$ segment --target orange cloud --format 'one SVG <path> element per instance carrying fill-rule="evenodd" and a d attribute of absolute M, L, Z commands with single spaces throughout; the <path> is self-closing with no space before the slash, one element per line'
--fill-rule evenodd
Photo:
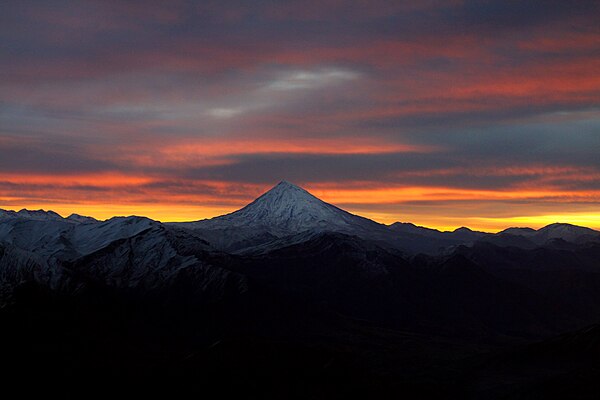
<path fill-rule="evenodd" d="M 230 155 L 282 153 L 297 154 L 374 154 L 397 153 L 421 153 L 432 152 L 436 150 L 433 146 L 415 145 L 394 143 L 368 138 L 352 138 L 352 140 L 306 138 L 288 139 L 237 138 L 233 140 L 206 139 L 166 146 L 160 149 L 161 154 L 170 159 L 187 159 L 200 156 L 209 157 L 221 157 Z"/>
<path fill-rule="evenodd" d="M 235 156 L 246 155 L 277 154 L 316 155 L 344 155 L 406 153 L 431 153 L 441 151 L 441 147 L 429 145 L 418 145 L 392 142 L 381 138 L 354 137 L 350 140 L 341 138 L 293 138 L 261 137 L 248 132 L 248 137 L 207 137 L 195 139 L 186 138 L 182 140 L 174 140 L 169 143 L 163 144 L 149 139 L 146 143 L 137 143 L 121 146 L 118 152 L 111 154 L 111 159 L 131 163 L 138 167 L 154 167 L 161 166 L 179 168 L 186 166 L 195 167 L 221 166 L 235 163 Z"/>
<path fill-rule="evenodd" d="M 342 190 L 314 189 L 315 194 L 327 201 L 349 204 L 353 203 L 370 204 L 399 203 L 413 201 L 445 201 L 468 200 L 531 200 L 548 198 L 555 199 L 561 199 L 565 201 L 584 200 L 594 200 L 600 198 L 600 191 L 572 191 L 550 190 L 485 190 L 463 189 L 447 187 L 387 187 L 362 190 L 358 189 Z"/>

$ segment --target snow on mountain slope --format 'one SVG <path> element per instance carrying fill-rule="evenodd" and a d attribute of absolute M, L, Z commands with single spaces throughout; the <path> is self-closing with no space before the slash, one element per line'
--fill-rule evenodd
<path fill-rule="evenodd" d="M 499 233 L 498 235 L 507 235 L 522 236 L 530 240 L 539 245 L 541 245 L 552 239 L 561 239 L 568 242 L 574 243 L 592 240 L 596 239 L 596 240 L 600 239 L 600 232 L 589 228 L 563 223 L 553 223 L 537 230 L 529 228 L 509 228 Z"/>
<path fill-rule="evenodd" d="M 24 250 L 33 252 L 40 255 L 62 259 L 70 259 L 93 252 L 116 240 L 133 236 L 152 227 L 161 226 L 158 222 L 142 217 L 115 217 L 103 222 L 81 222 L 63 218 L 52 212 L 37 212 L 17 213 L 18 217 L 0 220 L 0 242 L 6 242 Z"/>
<path fill-rule="evenodd" d="M 9 219 L 23 219 L 43 221 L 59 221 L 64 219 L 60 215 L 52 211 L 36 210 L 31 210 L 23 209 L 17 212 L 10 210 L 4 210 L 0 209 L 0 221 L 5 221 Z"/>
<path fill-rule="evenodd" d="M 2 211 L 0 221 L 0 242 L 30 253 L 42 258 L 50 265 L 57 265 L 65 261 L 70 261 L 95 252 L 107 246 L 116 241 L 133 237 L 145 231 L 166 229 L 162 224 L 144 217 L 116 217 L 101 222 L 89 217 L 74 214 L 65 219 L 53 212 L 40 210 L 36 211 L 23 210 L 16 212 Z M 197 243 L 201 243 L 201 239 L 196 238 Z"/>
<path fill-rule="evenodd" d="M 99 221 L 94 218 L 87 216 L 83 216 L 75 213 L 66 218 L 64 218 L 57 213 L 51 210 L 46 211 L 44 210 L 31 210 L 23 209 L 17 212 L 16 211 L 0 209 L 0 221 L 11 219 L 23 219 L 41 221 L 58 221 L 74 223 L 94 223 Z"/>
<path fill-rule="evenodd" d="M 161 227 L 160 223 L 144 217 L 114 217 L 104 222 L 80 224 L 76 225 L 69 234 L 65 236 L 78 252 L 83 255 L 93 252 L 100 249 L 117 240 L 132 237 L 146 230 Z"/>
<path fill-rule="evenodd" d="M 379 229 L 384 226 L 370 220 L 350 213 L 324 202 L 303 189 L 286 181 L 282 181 L 273 188 L 243 208 L 230 214 L 207 220 L 189 223 L 188 227 L 212 229 L 253 226 L 266 228 L 275 235 L 281 235 L 294 234 L 306 230 L 336 230 Z"/>
<path fill-rule="evenodd" d="M 154 222 L 148 229 L 144 229 L 133 235 L 112 241 L 107 245 L 70 263 L 70 267 L 81 275 L 89 277 L 110 287 L 136 289 L 146 291 L 161 291 L 174 285 L 190 287 L 199 296 L 209 297 L 213 300 L 223 297 L 229 291 L 240 293 L 246 290 L 246 281 L 242 276 L 211 264 L 205 257 L 210 248 L 198 238 Z"/>
<path fill-rule="evenodd" d="M 75 226 L 74 224 L 63 220 L 53 220 L 21 218 L 16 218 L 0 221 L 0 241 L 11 244 L 21 249 L 49 257 L 55 253 L 66 250 L 69 244 L 62 239 L 64 235 L 71 231 Z"/>
<path fill-rule="evenodd" d="M 51 282 L 56 279 L 51 278 L 55 273 L 56 269 L 48 265 L 45 258 L 7 243 L 0 243 L 0 301 L 8 295 L 13 284 L 34 280 L 38 282 L 43 282 L 49 286 L 52 286 Z"/>
<path fill-rule="evenodd" d="M 332 231 L 353 234 L 380 234 L 387 231 L 387 227 L 374 221 L 350 213 L 323 201 L 301 188 L 286 181 L 282 181 L 274 187 L 243 208 L 232 213 L 206 220 L 172 224 L 201 232 L 212 243 L 219 247 L 231 250 L 261 244 L 287 236 L 307 231 L 319 232 L 326 231 Z"/>
<path fill-rule="evenodd" d="M 60 221 L 64 219 L 58 214 L 50 210 L 49 211 L 39 210 L 32 210 L 22 209 L 17 213 L 20 218 L 26 218 L 31 220 L 50 221 Z"/>
<path fill-rule="evenodd" d="M 568 242 L 572 242 L 574 243 L 582 240 L 586 240 L 596 238 L 600 239 L 600 232 L 594 230 L 589 228 L 568 224 L 560 223 L 553 223 L 538 230 L 535 236 L 536 240 L 542 243 L 552 239 L 562 239 Z"/>
<path fill-rule="evenodd" d="M 206 241 L 189 231 L 166 226 L 156 221 L 141 217 L 117 217 L 101 222 L 72 220 L 41 215 L 24 214 L 20 217 L 0 219 L 0 302 L 6 302 L 14 288 L 26 282 L 35 282 L 49 288 L 63 290 L 69 293 L 84 288 L 91 282 L 113 288 L 152 291 L 163 290 L 173 285 L 193 291 L 196 296 L 215 300 L 231 293 L 240 293 L 246 290 L 244 278 L 225 269 L 211 265 L 209 261 L 212 250 Z"/>

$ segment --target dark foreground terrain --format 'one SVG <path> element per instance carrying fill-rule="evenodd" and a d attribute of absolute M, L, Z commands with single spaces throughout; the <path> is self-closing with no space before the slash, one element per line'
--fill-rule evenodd
<path fill-rule="evenodd" d="M 213 301 L 191 301 L 189 281 L 179 282 L 165 291 L 142 295 L 138 292 L 111 288 L 89 281 L 83 289 L 65 295 L 32 282 L 19 285 L 0 312 L 4 388 L 24 394 L 55 394 L 64 397 L 213 397 L 325 399 L 362 398 L 453 398 L 502 399 L 595 398 L 600 380 L 600 327 L 592 325 L 562 334 L 557 332 L 593 319 L 589 308 L 579 313 L 563 310 L 565 302 L 545 298 L 507 281 L 498 281 L 461 255 L 416 266 L 388 253 L 370 255 L 388 268 L 385 281 L 378 276 L 365 276 L 358 258 L 366 249 L 346 248 L 357 243 L 349 237 L 326 236 L 311 244 L 313 256 L 290 254 L 295 249 L 266 257 L 218 260 L 232 269 L 247 269 L 248 287 Z M 289 271 L 281 274 L 284 262 Z"/>

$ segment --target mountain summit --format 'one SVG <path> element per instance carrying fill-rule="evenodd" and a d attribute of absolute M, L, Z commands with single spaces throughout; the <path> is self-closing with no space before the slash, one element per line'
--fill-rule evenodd
<path fill-rule="evenodd" d="M 382 227 L 381 225 L 368 219 L 350 213 L 319 199 L 301 187 L 286 181 L 281 181 L 271 189 L 246 206 L 239 210 L 229 214 L 204 221 L 199 221 L 203 228 L 213 229 L 222 227 L 235 228 L 251 227 L 255 229 L 265 229 L 270 233 L 276 236 L 295 234 L 307 230 L 353 232 L 357 229 L 370 229 Z"/>
<path fill-rule="evenodd" d="M 284 238 L 295 236 L 309 237 L 320 232 L 336 232 L 359 236 L 370 237 L 387 234 L 387 227 L 369 219 L 352 214 L 317 198 L 301 187 L 286 181 L 282 181 L 246 206 L 232 213 L 210 219 L 193 222 L 174 223 L 174 225 L 196 231 L 213 245 L 222 250 L 236 252 Z"/>

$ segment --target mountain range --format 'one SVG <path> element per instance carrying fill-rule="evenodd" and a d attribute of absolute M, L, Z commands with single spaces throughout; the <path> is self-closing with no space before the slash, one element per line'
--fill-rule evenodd
<path fill-rule="evenodd" d="M 179 223 L 163 223 L 142 217 L 116 217 L 103 221 L 74 214 L 65 218 L 51 211 L 0 211 L 0 319 L 10 328 L 3 331 L 0 343 L 16 343 L 8 353 L 17 371 L 30 371 L 32 367 L 21 354 L 35 358 L 35 370 L 43 375 L 59 364 L 56 374 L 84 379 L 97 374 L 127 383 L 134 389 L 133 377 L 154 377 L 160 371 L 159 381 L 176 382 L 181 378 L 199 392 L 232 390 L 235 395 L 254 393 L 256 397 L 293 398 L 290 389 L 304 380 L 309 383 L 305 398 L 346 398 L 354 394 L 372 394 L 378 384 L 390 393 L 411 393 L 418 397 L 469 396 L 480 398 L 522 396 L 530 390 L 538 390 L 543 370 L 531 367 L 531 381 L 514 377 L 505 383 L 500 376 L 523 356 L 533 365 L 541 354 L 517 346 L 540 348 L 574 346 L 572 337 L 584 337 L 593 344 L 598 331 L 586 327 L 600 322 L 600 231 L 567 224 L 552 224 L 540 229 L 512 228 L 493 234 L 463 228 L 446 232 L 399 222 L 387 226 L 348 212 L 320 200 L 298 186 L 284 181 L 236 212 L 211 219 Z M 345 397 L 333 390 L 346 377 L 353 377 Z M 572 367 L 560 365 L 560 374 L 574 374 Z M 282 379 L 274 386 L 264 380 L 266 375 Z M 256 382 L 252 384 L 243 377 L 249 374 Z M 482 366 L 475 380 L 476 365 Z M 285 367 L 297 372 L 284 374 Z"/>
<path fill-rule="evenodd" d="M 201 233 L 216 247 L 224 251 L 237 252 L 251 251 L 257 245 L 265 245 L 272 241 L 276 241 L 278 245 L 283 245 L 285 237 L 293 242 L 299 240 L 298 235 L 309 235 L 319 232 L 336 232 L 352 235 L 403 251 L 408 254 L 427 253 L 436 253 L 454 245 L 465 244 L 480 240 L 485 240 L 500 244 L 509 242 L 513 245 L 527 248 L 537 245 L 542 245 L 551 239 L 561 239 L 569 242 L 580 243 L 600 238 L 600 232 L 588 228 L 565 224 L 552 224 L 538 230 L 527 228 L 509 228 L 497 234 L 478 232 L 463 227 L 451 232 L 444 232 L 407 223 L 396 222 L 390 225 L 385 225 L 348 212 L 322 201 L 303 189 L 286 181 L 282 181 L 270 190 L 243 208 L 230 214 L 206 220 L 173 224 Z"/>

